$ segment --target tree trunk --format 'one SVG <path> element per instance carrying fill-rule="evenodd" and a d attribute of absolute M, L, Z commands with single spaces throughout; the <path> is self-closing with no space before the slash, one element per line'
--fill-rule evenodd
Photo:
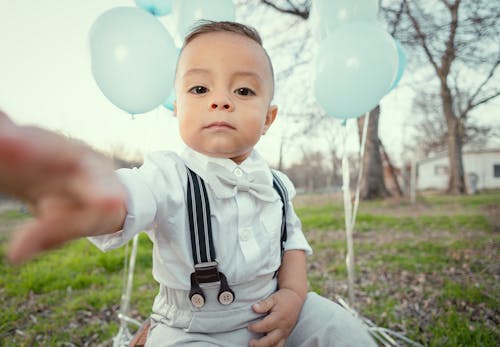
<path fill-rule="evenodd" d="M 342 175 L 342 159 L 337 157 L 335 149 L 331 149 L 330 152 L 332 162 L 331 185 L 333 187 L 339 187 L 342 183 L 341 175 Z"/>
<path fill-rule="evenodd" d="M 466 194 L 465 184 L 462 154 L 462 142 L 460 134 L 460 122 L 458 118 L 453 117 L 453 118 L 448 124 L 448 139 L 449 173 L 449 178 L 448 193 L 455 194 Z"/>
<path fill-rule="evenodd" d="M 391 161 L 387 152 L 381 141 L 379 141 L 380 151 L 381 149 L 381 154 L 386 165 L 388 177 L 388 184 L 389 186 L 393 185 L 389 189 L 389 190 L 393 195 L 397 195 L 398 197 L 402 197 L 403 193 L 399 184 L 396 172 L 395 171 Z"/>
<path fill-rule="evenodd" d="M 279 152 L 278 170 L 281 171 L 285 170 L 284 169 L 283 165 L 284 147 L 284 143 L 285 141 L 283 137 L 282 136 L 281 140 Z"/>
<path fill-rule="evenodd" d="M 443 112 L 447 124 L 448 132 L 448 146 L 449 168 L 449 176 L 448 193 L 455 194 L 466 194 L 465 184 L 462 151 L 462 141 L 461 134 L 462 132 L 460 119 L 455 116 L 453 110 L 451 93 L 447 85 L 442 80 L 441 89 L 441 93 Z"/>
<path fill-rule="evenodd" d="M 391 195 L 385 187 L 384 178 L 384 174 L 379 145 L 378 126 L 380 111 L 380 107 L 378 106 L 370 112 L 370 117 L 367 132 L 366 145 L 363 160 L 363 165 L 364 167 L 362 175 L 360 191 L 360 198 L 363 200 L 368 200 L 387 197 Z M 360 117 L 358 120 L 358 128 L 361 138 L 365 117 Z"/>

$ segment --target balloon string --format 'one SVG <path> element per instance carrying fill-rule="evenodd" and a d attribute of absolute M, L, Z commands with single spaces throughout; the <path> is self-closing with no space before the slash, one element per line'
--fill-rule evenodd
<path fill-rule="evenodd" d="M 124 262 L 124 266 L 122 282 L 122 291 L 120 307 L 120 312 L 123 316 L 127 314 L 128 307 L 127 296 L 127 281 L 129 269 L 129 261 L 128 257 L 129 253 L 129 243 L 127 242 L 125 247 Z M 121 321 L 121 325 L 125 327 L 126 323 L 126 322 Z"/>
<path fill-rule="evenodd" d="M 352 232 L 352 207 L 350 187 L 350 175 L 349 164 L 347 156 L 347 127 L 343 127 L 343 146 L 342 165 L 343 195 L 344 199 L 345 221 L 347 245 L 347 249 L 346 264 L 348 272 L 348 291 L 350 304 L 354 306 L 354 284 L 355 280 L 354 257 L 354 252 Z"/>
<path fill-rule="evenodd" d="M 132 249 L 129 261 L 128 274 L 127 283 L 125 293 L 125 300 L 124 314 L 127 314 L 129 308 L 133 283 L 134 272 L 135 268 L 136 259 L 138 244 L 138 239 L 139 235 L 137 234 L 136 234 L 133 239 L 132 245 Z"/>
<path fill-rule="evenodd" d="M 352 215 L 351 228 L 354 229 L 355 224 L 359 205 L 359 201 L 361 181 L 364 167 L 364 155 L 366 146 L 367 132 L 370 116 L 370 112 L 366 112 L 364 121 L 363 130 L 360 148 L 359 153 L 360 162 L 356 190 L 355 195 L 354 210 Z"/>

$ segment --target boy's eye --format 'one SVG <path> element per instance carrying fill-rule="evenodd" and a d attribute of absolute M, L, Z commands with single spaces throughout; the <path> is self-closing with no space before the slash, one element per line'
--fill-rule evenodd
<path fill-rule="evenodd" d="M 239 88 L 235 90 L 235 93 L 242 96 L 247 96 L 256 95 L 251 89 L 243 87 L 244 88 Z"/>
<path fill-rule="evenodd" d="M 209 91 L 208 90 L 206 87 L 200 86 L 195 86 L 189 90 L 190 93 L 197 94 L 203 94 Z"/>

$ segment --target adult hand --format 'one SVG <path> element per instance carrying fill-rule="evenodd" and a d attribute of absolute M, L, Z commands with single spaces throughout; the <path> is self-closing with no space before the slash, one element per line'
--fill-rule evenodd
<path fill-rule="evenodd" d="M 250 347 L 281 347 L 285 346 L 286 340 L 294 328 L 301 310 L 304 300 L 302 297 L 290 289 L 282 288 L 264 300 L 253 305 L 253 308 L 256 313 L 269 313 L 264 319 L 249 326 L 249 330 L 256 333 L 264 333 L 265 336 L 257 340 L 250 341 Z"/>
<path fill-rule="evenodd" d="M 20 263 L 29 259 L 41 251 L 56 247 L 70 240 L 82 237 L 110 233 L 120 229 L 126 214 L 125 205 L 125 190 L 115 175 L 112 161 L 79 142 L 36 127 L 17 126 L 0 110 L 0 191 L 24 201 L 30 208 L 35 218 L 15 232 L 8 249 L 8 258 L 13 263 Z"/>

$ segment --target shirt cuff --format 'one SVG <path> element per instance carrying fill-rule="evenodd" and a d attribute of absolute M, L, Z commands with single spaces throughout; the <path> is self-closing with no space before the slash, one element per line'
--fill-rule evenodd
<path fill-rule="evenodd" d="M 293 234 L 289 235 L 285 244 L 284 250 L 286 251 L 291 250 L 303 250 L 307 256 L 309 256 L 313 254 L 312 248 L 310 246 L 302 232 L 294 232 Z"/>

